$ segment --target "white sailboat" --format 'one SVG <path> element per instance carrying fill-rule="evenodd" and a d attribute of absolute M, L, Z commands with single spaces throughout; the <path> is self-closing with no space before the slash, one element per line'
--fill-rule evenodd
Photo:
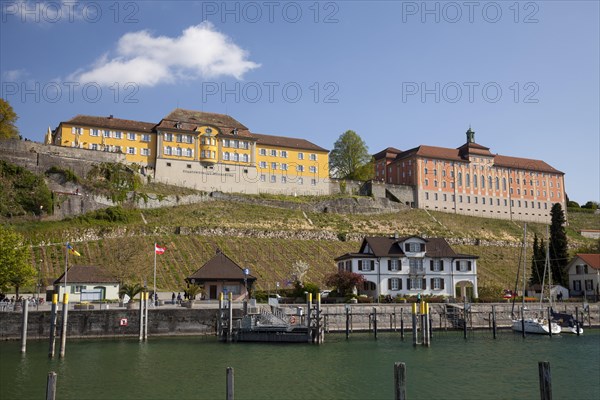
<path fill-rule="evenodd" d="M 512 330 L 515 332 L 523 332 L 531 334 L 541 334 L 545 335 L 554 334 L 559 334 L 561 331 L 561 327 L 556 323 L 549 319 L 543 318 L 543 309 L 540 302 L 539 316 L 527 317 L 524 314 L 526 309 L 525 306 L 526 278 L 526 247 L 527 227 L 526 223 L 524 228 L 523 251 L 523 290 L 522 297 L 521 318 L 513 318 Z M 541 301 L 543 301 L 543 290 L 542 288 Z"/>

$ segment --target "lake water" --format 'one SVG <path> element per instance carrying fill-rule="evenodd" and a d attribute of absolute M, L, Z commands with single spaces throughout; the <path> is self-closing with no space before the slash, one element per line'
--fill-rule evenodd
<path fill-rule="evenodd" d="M 407 369 L 407 395 L 412 399 L 539 399 L 538 361 L 550 361 L 554 399 L 596 400 L 600 398 L 600 331 L 587 328 L 583 336 L 528 337 L 524 339 L 509 331 L 500 332 L 495 341 L 488 332 L 473 332 L 466 341 L 460 332 L 435 332 L 431 348 L 413 347 L 410 334 L 401 341 L 399 333 L 379 333 L 377 341 L 369 333 L 353 334 L 348 342 L 343 334 L 328 334 L 324 345 L 242 343 L 224 344 L 211 337 L 150 338 L 146 344 L 131 339 L 115 340 L 69 340 L 65 359 L 47 359 L 47 341 L 29 341 L 26 355 L 19 354 L 20 342 L 0 342 L 0 399 L 44 399 L 48 371 L 57 371 L 57 399 L 225 399 L 226 367 L 235 367 L 235 399 L 393 399 L 393 364 L 398 361 L 405 362 Z"/>

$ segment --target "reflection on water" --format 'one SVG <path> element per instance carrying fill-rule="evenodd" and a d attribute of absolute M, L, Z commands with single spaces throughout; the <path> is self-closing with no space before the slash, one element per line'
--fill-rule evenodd
<path fill-rule="evenodd" d="M 204 399 L 225 398 L 225 369 L 229 366 L 235 367 L 235 399 L 393 399 L 393 365 L 397 360 L 407 364 L 408 396 L 414 399 L 522 399 L 539 398 L 537 361 L 550 361 L 554 399 L 600 399 L 600 331 L 588 329 L 584 336 L 528 337 L 524 340 L 511 332 L 502 332 L 496 341 L 486 332 L 475 332 L 466 341 L 459 332 L 435 333 L 431 348 L 413 347 L 409 334 L 402 342 L 398 333 L 380 333 L 377 341 L 367 334 L 353 334 L 348 342 L 343 335 L 327 335 L 325 345 L 239 343 L 223 344 L 210 337 L 151 338 L 146 344 L 133 339 L 113 340 L 69 340 L 65 359 L 48 359 L 46 341 L 29 341 L 27 355 L 19 354 L 20 345 L 17 341 L 0 343 L 0 399 L 44 399 L 47 372 L 55 370 L 58 374 L 57 399 Z"/>

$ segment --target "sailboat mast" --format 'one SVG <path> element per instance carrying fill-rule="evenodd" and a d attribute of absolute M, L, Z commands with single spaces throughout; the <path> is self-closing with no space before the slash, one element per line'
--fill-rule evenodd
<path fill-rule="evenodd" d="M 525 222 L 524 227 L 523 249 L 523 285 L 522 304 L 524 308 L 525 303 L 526 283 L 526 268 L 525 268 L 527 257 L 527 241 L 526 243 L 527 235 L 527 225 Z"/>

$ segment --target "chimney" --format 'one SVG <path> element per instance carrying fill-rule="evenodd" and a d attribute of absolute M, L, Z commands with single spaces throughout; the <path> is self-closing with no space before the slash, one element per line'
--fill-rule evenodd
<path fill-rule="evenodd" d="M 113 119 L 113 115 L 111 115 L 113 114 L 109 115 L 108 119 Z"/>

